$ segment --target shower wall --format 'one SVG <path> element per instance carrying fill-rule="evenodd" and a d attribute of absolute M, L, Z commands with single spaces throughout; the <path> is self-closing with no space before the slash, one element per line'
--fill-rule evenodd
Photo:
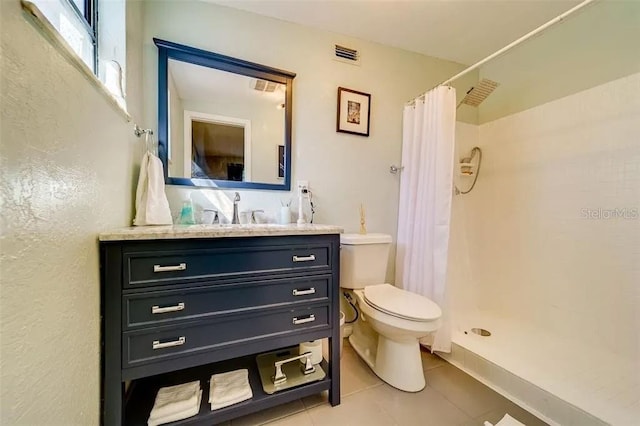
<path fill-rule="evenodd" d="M 454 196 L 452 200 L 447 277 L 447 288 L 449 292 L 449 298 L 455 322 L 455 314 L 468 313 L 477 310 L 479 297 L 478 288 L 474 283 L 471 267 L 468 243 L 468 230 L 467 215 L 465 210 L 468 206 L 469 197 L 473 197 L 478 190 L 478 182 L 475 188 L 469 194 Z M 457 163 L 462 158 L 469 157 L 472 148 L 479 145 L 479 126 L 458 121 L 456 125 L 456 136 L 454 157 Z M 454 169 L 454 185 L 465 192 L 472 182 L 472 178 L 458 176 L 458 169 Z M 481 174 L 485 173 L 482 169 Z"/>
<path fill-rule="evenodd" d="M 640 356 L 640 243 L 640 73 L 631 75 L 479 126 L 459 124 L 458 129 L 458 159 L 476 142 L 483 150 L 482 169 L 475 189 L 468 195 L 454 197 L 451 241 L 450 276 L 451 292 L 455 311 L 478 309 L 527 322 L 563 336 L 607 348 L 620 355 L 634 359 Z"/>

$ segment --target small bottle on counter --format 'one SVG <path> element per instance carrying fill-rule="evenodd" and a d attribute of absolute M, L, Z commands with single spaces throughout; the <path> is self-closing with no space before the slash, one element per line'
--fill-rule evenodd
<path fill-rule="evenodd" d="M 195 221 L 193 209 L 193 206 L 190 200 L 184 201 L 177 224 L 184 225 L 194 225 Z"/>
<path fill-rule="evenodd" d="M 288 206 L 282 206 L 280 210 L 279 223 L 284 225 L 286 224 L 290 224 L 291 222 L 291 214 L 290 207 Z"/>

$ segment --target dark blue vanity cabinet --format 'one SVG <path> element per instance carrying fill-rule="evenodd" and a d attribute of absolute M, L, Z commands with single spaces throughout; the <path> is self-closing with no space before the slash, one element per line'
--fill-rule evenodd
<path fill-rule="evenodd" d="M 339 234 L 110 241 L 101 241 L 102 397 L 102 422 L 106 425 L 146 425 L 157 391 L 161 387 L 200 379 L 203 391 L 201 410 L 197 416 L 171 424 L 190 425 L 211 425 L 326 390 L 332 406 L 340 403 L 339 338 Z M 255 360 L 257 354 L 320 338 L 329 338 L 329 360 L 321 364 L 328 376 L 323 380 L 268 395 L 263 392 Z M 208 403 L 208 379 L 213 373 L 248 367 L 254 397 L 250 400 L 212 412 Z"/>

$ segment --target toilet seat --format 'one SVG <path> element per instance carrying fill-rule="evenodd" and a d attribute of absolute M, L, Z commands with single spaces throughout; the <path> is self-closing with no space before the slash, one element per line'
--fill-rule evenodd
<path fill-rule="evenodd" d="M 406 291 L 389 284 L 375 285 L 364 287 L 364 301 L 373 308 L 395 317 L 411 321 L 426 322 L 437 320 L 441 317 L 442 312 L 438 305 L 426 297 Z"/>

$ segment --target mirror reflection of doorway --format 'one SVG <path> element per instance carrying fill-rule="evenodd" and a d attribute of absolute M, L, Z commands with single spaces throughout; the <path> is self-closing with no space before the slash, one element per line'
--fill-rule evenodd
<path fill-rule="evenodd" d="M 244 129 L 238 126 L 204 122 L 193 120 L 192 125 L 192 177 L 197 177 L 241 181 L 243 180 L 244 157 Z"/>
<path fill-rule="evenodd" d="M 248 181 L 250 177 L 250 124 L 248 120 L 237 119 L 217 116 L 204 116 L 204 114 L 190 112 L 188 115 L 185 110 L 185 132 L 189 134 L 184 136 L 192 141 L 188 148 L 190 152 L 184 157 L 189 159 L 190 177 L 195 178 L 240 181 Z"/>

